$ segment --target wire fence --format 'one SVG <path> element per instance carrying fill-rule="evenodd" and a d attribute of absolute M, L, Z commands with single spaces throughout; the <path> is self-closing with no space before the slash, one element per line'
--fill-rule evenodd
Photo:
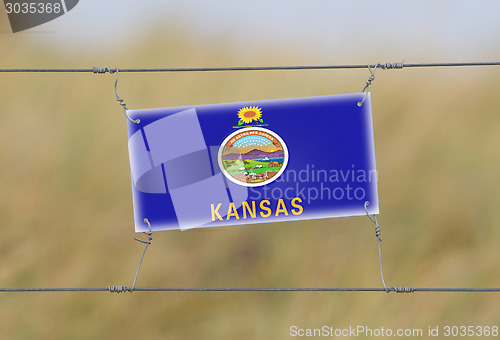
<path fill-rule="evenodd" d="M 151 243 L 151 232 L 145 233 L 148 237 L 148 241 L 136 240 L 146 244 L 131 288 L 124 286 L 109 286 L 105 288 L 0 288 L 0 293 L 55 292 L 109 292 L 113 293 L 138 292 L 359 292 L 412 293 L 418 292 L 425 293 L 437 292 L 488 293 L 500 293 L 500 288 L 428 288 L 406 287 L 386 287 L 383 277 L 380 247 L 380 231 L 378 222 L 370 217 L 367 212 L 368 218 L 377 225 L 375 229 L 378 240 L 381 277 L 384 288 L 376 288 L 174 288 L 143 288 L 135 287 L 138 273 L 147 248 Z M 82 68 L 24 68 L 0 69 L 0 73 L 92 73 L 96 74 L 117 73 L 117 79 L 115 83 L 115 92 L 118 79 L 118 72 L 197 72 L 252 71 L 289 70 L 323 70 L 346 69 L 370 69 L 371 75 L 363 91 L 367 89 L 374 77 L 374 73 L 377 68 L 386 69 L 420 68 L 433 67 L 466 67 L 489 66 L 500 66 L 500 62 L 467 62 L 445 63 L 404 63 L 404 61 L 393 63 L 361 64 L 329 65 L 276 66 L 215 67 L 165 68 L 114 68 L 104 67 Z M 117 93 L 117 101 L 119 97 Z"/>

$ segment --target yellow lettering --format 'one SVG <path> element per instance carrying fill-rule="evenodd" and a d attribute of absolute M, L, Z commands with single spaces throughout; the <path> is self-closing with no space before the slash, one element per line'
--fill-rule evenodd
<path fill-rule="evenodd" d="M 220 220 L 224 220 L 223 219 L 219 213 L 218 211 L 221 206 L 221 204 L 220 202 L 214 210 L 214 204 L 211 204 L 211 209 L 212 221 L 215 221 L 215 217 L 217 214 L 217 218 Z"/>
<path fill-rule="evenodd" d="M 242 203 L 243 217 L 245 220 L 247 217 L 247 209 L 250 216 L 250 217 L 255 218 L 256 218 L 256 212 L 255 201 L 252 201 L 252 209 L 250 209 L 250 207 L 246 201 L 245 201 Z"/>
<path fill-rule="evenodd" d="M 263 217 L 269 217 L 271 214 L 271 209 L 265 206 L 264 207 L 265 202 L 268 207 L 270 205 L 270 201 L 268 200 L 264 200 L 260 202 L 260 207 L 262 211 L 263 210 L 267 211 L 267 213 L 263 213 L 261 210 L 260 214 Z"/>
<path fill-rule="evenodd" d="M 240 219 L 239 218 L 234 202 L 231 202 L 229 205 L 229 207 L 227 217 L 226 219 L 229 220 L 231 216 L 232 217 L 236 217 L 236 219 Z"/>
<path fill-rule="evenodd" d="M 251 202 L 244 201 L 242 204 L 243 219 L 252 218 L 257 218 L 257 210 L 255 201 L 249 201 Z M 268 200 L 261 200 L 259 206 L 261 211 L 259 212 L 261 217 L 266 218 L 271 216 L 273 212 L 271 207 L 271 202 Z M 299 197 L 295 197 L 290 202 L 292 207 L 290 211 L 294 215 L 299 215 L 303 214 L 304 210 L 303 206 L 300 204 L 304 201 Z M 275 216 L 282 214 L 289 217 L 289 214 L 284 199 L 279 199 L 276 207 Z M 212 221 L 221 220 L 225 219 L 220 215 L 219 210 L 221 207 L 222 203 L 218 203 L 216 207 L 215 204 L 211 204 L 211 211 Z M 225 220 L 229 220 L 232 216 L 236 219 L 240 219 L 239 215 L 234 202 L 230 202 Z"/>
<path fill-rule="evenodd" d="M 296 197 L 292 199 L 291 204 L 294 208 L 297 208 L 297 210 L 293 209 L 291 211 L 293 215 L 299 215 L 303 213 L 303 208 L 301 205 L 294 203 L 297 202 L 301 203 L 302 201 L 303 200 L 299 197 Z"/>
<path fill-rule="evenodd" d="M 288 215 L 288 213 L 284 202 L 283 199 L 279 199 L 276 210 L 275 216 L 277 216 L 281 213 L 284 213 L 287 217 Z"/>

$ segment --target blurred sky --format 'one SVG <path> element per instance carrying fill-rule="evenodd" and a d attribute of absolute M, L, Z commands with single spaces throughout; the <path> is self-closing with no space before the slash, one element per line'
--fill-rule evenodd
<path fill-rule="evenodd" d="M 375 62 L 367 59 L 376 50 L 379 56 L 394 59 L 377 61 L 381 62 L 401 60 L 406 57 L 408 62 L 427 61 L 446 61 L 497 60 L 500 53 L 500 2 L 496 0 L 428 0 L 410 1 L 392 0 L 370 1 L 289 1 L 282 0 L 266 1 L 262 0 L 244 1 L 224 0 L 210 1 L 160 0 L 133 1 L 129 0 L 111 1 L 81 0 L 78 6 L 66 15 L 51 22 L 15 35 L 33 35 L 40 44 L 48 44 L 67 53 L 96 50 L 103 51 L 126 44 L 130 47 L 139 44 L 154 27 L 163 32 L 157 36 L 175 40 L 179 27 L 189 32 L 193 45 L 215 41 L 227 42 L 250 60 L 272 46 L 284 50 L 301 47 L 305 53 L 309 50 L 331 56 L 330 60 L 343 63 L 358 62 Z M 311 54 L 308 60 L 312 63 L 326 61 Z M 10 33 L 7 25 L 2 25 L 2 35 Z M 203 53 L 194 49 L 192 53 Z"/>

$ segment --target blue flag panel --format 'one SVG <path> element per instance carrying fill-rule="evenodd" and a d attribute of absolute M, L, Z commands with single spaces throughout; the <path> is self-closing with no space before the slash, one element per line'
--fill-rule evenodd
<path fill-rule="evenodd" d="M 357 106 L 365 94 L 354 94 L 234 103 L 127 111 L 131 118 L 140 120 L 139 124 L 128 122 L 128 129 L 135 227 L 136 232 L 148 231 L 143 219 L 148 218 L 154 230 L 167 230 L 325 218 L 364 215 L 364 202 L 370 201 L 369 214 L 379 214 L 370 94 L 362 106 Z"/>

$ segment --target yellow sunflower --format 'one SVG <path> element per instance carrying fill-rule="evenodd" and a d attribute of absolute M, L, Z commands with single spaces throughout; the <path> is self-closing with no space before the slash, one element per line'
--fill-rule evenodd
<path fill-rule="evenodd" d="M 244 123 L 247 124 L 253 121 L 258 121 L 261 119 L 262 115 L 262 109 L 256 106 L 251 106 L 253 107 L 245 107 L 241 108 L 238 112 L 238 118 L 239 116 L 241 122 L 240 124 Z"/>

